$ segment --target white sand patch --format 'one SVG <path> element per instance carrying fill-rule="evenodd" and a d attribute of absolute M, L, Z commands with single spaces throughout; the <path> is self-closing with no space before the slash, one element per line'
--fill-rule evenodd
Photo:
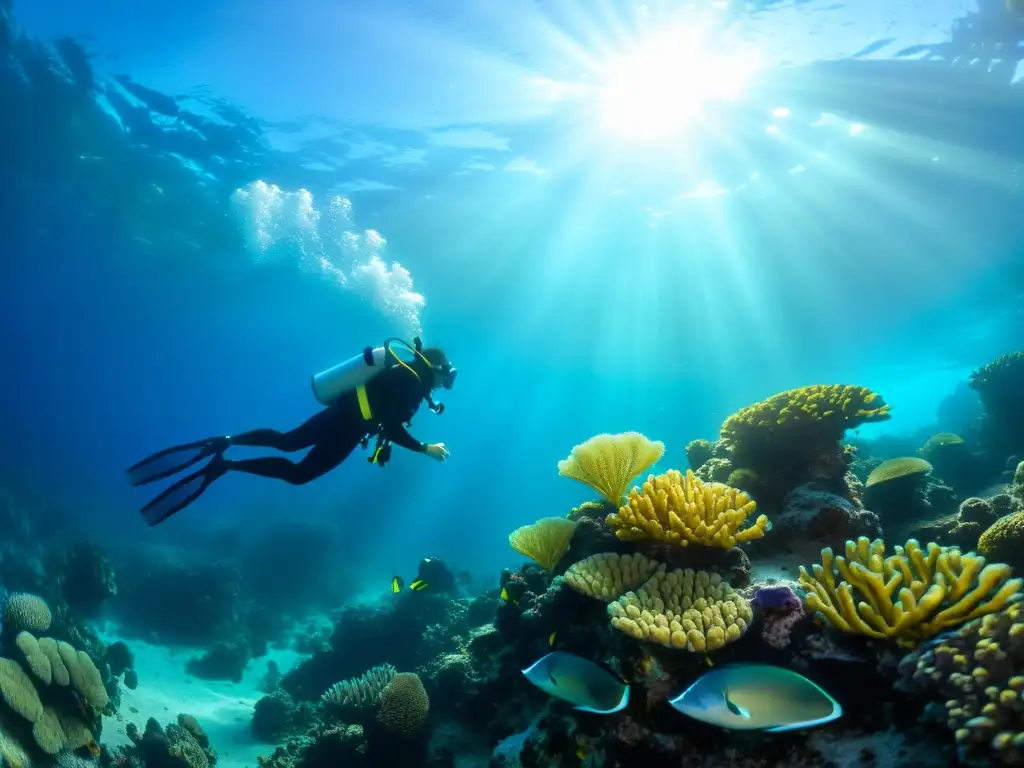
<path fill-rule="evenodd" d="M 208 735 L 212 746 L 218 754 L 218 766 L 225 768 L 255 768 L 258 755 L 269 756 L 277 746 L 254 741 L 249 730 L 254 705 L 264 695 L 260 690 L 269 660 L 276 660 L 282 674 L 292 668 L 301 657 L 293 651 L 272 650 L 267 656 L 250 661 L 241 683 L 202 680 L 187 673 L 184 665 L 200 650 L 157 646 L 136 640 L 125 640 L 135 657 L 135 667 L 139 677 L 139 687 L 133 691 L 121 685 L 122 697 L 118 715 L 114 718 L 104 717 L 102 743 L 110 748 L 130 744 L 125 730 L 128 723 L 135 723 L 143 732 L 148 718 L 154 718 L 162 725 L 175 722 L 179 713 L 192 714 Z M 105 642 L 115 642 L 117 637 L 103 636 Z"/>

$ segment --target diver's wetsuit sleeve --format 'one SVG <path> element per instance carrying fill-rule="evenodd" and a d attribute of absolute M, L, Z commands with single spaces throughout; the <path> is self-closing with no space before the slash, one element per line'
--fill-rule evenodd
<path fill-rule="evenodd" d="M 404 426 L 414 415 L 423 399 L 423 393 L 418 379 L 403 369 L 392 369 L 382 374 L 373 382 L 374 388 L 372 399 L 381 429 L 382 436 L 402 447 L 415 452 L 425 452 L 426 445 L 415 439 Z"/>

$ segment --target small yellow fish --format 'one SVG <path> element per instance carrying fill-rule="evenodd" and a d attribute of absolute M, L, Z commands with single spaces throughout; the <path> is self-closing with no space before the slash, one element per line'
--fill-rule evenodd
<path fill-rule="evenodd" d="M 503 586 L 500 595 L 500 599 L 505 602 L 508 602 L 515 606 L 519 606 L 519 599 L 512 599 L 509 594 L 506 588 Z"/>
<path fill-rule="evenodd" d="M 713 667 L 714 663 L 710 657 L 705 656 L 704 658 L 705 664 L 709 667 Z"/>
<path fill-rule="evenodd" d="M 391 590 L 393 594 L 397 594 L 403 589 L 404 585 L 404 580 L 399 576 L 394 576 L 391 582 Z"/>
<path fill-rule="evenodd" d="M 425 581 L 419 578 L 410 583 L 409 588 L 414 591 L 420 591 L 428 588 L 429 584 Z"/>
<path fill-rule="evenodd" d="M 553 632 L 548 636 L 548 641 L 549 647 L 553 647 L 555 643 L 557 634 L 557 632 Z"/>

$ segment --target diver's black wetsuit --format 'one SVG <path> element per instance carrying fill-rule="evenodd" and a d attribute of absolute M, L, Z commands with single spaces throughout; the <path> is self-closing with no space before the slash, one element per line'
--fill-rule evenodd
<path fill-rule="evenodd" d="M 237 471 L 283 480 L 293 485 L 302 485 L 320 477 L 340 465 L 366 437 L 379 434 L 393 443 L 416 452 L 425 452 L 425 445 L 413 438 L 404 425 L 411 420 L 421 404 L 430 394 L 431 389 L 406 368 L 398 366 L 381 372 L 365 386 L 373 421 L 364 421 L 355 391 L 347 392 L 337 401 L 287 433 L 271 429 L 258 429 L 232 436 L 231 445 L 273 448 L 286 453 L 312 448 L 299 463 L 280 457 L 265 457 L 241 460 L 225 460 L 222 467 L 227 471 Z"/>

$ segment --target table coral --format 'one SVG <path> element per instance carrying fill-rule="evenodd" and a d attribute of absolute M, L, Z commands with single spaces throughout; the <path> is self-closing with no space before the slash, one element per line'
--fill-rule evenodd
<path fill-rule="evenodd" d="M 567 551 L 577 526 L 577 522 L 563 518 L 550 517 L 542 519 L 532 524 L 518 528 L 509 535 L 509 545 L 521 554 L 532 559 L 548 571 L 552 571 Z"/>
<path fill-rule="evenodd" d="M 986 564 L 985 559 L 973 553 L 961 554 L 959 549 L 930 543 L 924 550 L 916 540 L 910 539 L 904 547 L 894 546 L 895 554 L 886 557 L 884 541 L 863 538 L 847 542 L 845 556 L 834 556 L 830 547 L 822 550 L 822 564 L 813 566 L 813 574 L 801 565 L 799 583 L 808 593 L 804 603 L 808 611 L 816 612 L 837 629 L 880 639 L 892 638 L 906 645 L 912 645 L 977 617 L 997 611 L 1018 598 L 1023 580 L 1010 578 L 1011 568 L 1004 564 Z"/>
<path fill-rule="evenodd" d="M 659 564 L 641 554 L 632 554 L 600 553 L 589 557 L 571 566 L 564 575 L 566 583 L 578 592 L 607 602 L 616 599 L 628 590 L 634 589 L 647 581 Z"/>
<path fill-rule="evenodd" d="M 715 574 L 687 569 L 667 572 L 663 566 L 636 592 L 628 592 L 610 605 L 608 610 L 612 626 L 634 638 L 695 652 L 714 651 L 741 637 L 752 619 L 750 603 Z"/>
<path fill-rule="evenodd" d="M 617 513 L 609 515 L 605 520 L 619 538 L 626 541 L 655 540 L 686 546 L 693 544 L 729 549 L 739 542 L 761 538 L 769 527 L 767 517 L 761 514 L 750 527 L 740 527 L 756 510 L 756 503 L 746 494 L 723 484 L 702 482 L 689 469 L 685 475 L 675 469 L 662 475 L 649 476 L 640 489 L 632 488 L 626 502 Z"/>

